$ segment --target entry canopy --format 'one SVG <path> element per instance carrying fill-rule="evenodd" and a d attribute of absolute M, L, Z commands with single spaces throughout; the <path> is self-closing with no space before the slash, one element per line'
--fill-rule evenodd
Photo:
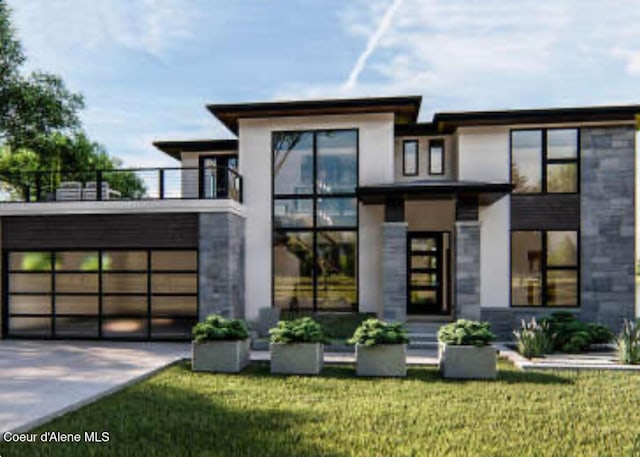
<path fill-rule="evenodd" d="M 358 199 L 365 204 L 382 204 L 390 198 L 396 199 L 401 198 L 405 200 L 423 200 L 462 197 L 477 197 L 479 204 L 484 205 L 492 204 L 504 196 L 511 193 L 513 187 L 512 183 L 498 182 L 464 181 L 443 180 L 414 180 L 416 181 L 398 182 L 361 186 L 357 188 Z"/>

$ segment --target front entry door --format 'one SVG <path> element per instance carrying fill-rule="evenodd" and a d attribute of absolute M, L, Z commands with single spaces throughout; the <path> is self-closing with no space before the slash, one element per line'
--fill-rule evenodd
<path fill-rule="evenodd" d="M 448 313 L 445 294 L 444 279 L 445 270 L 444 265 L 444 259 L 443 232 L 408 232 L 407 257 L 408 261 L 407 270 L 407 313 L 411 315 L 440 315 Z"/>

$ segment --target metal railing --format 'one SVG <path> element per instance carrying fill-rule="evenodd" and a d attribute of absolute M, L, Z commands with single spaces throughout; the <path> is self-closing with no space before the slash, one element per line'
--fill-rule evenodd
<path fill-rule="evenodd" d="M 227 167 L 175 168 L 147 168 L 81 171 L 30 171 L 6 173 L 0 170 L 0 202 L 38 202 L 138 200 L 194 199 L 229 199 L 242 202 L 242 178 L 236 169 Z"/>

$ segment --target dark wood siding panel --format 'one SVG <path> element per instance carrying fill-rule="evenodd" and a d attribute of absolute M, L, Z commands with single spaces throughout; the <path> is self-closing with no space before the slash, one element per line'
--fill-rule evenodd
<path fill-rule="evenodd" d="M 479 202 L 477 196 L 458 196 L 456 203 L 456 221 L 477 221 L 479 216 Z"/>
<path fill-rule="evenodd" d="M 74 249 L 102 247 L 107 248 L 198 248 L 198 215 L 189 213 L 175 213 L 177 214 L 113 215 L 15 216 L 2 217 L 2 249 Z"/>
<path fill-rule="evenodd" d="M 578 230 L 580 227 L 580 195 L 557 195 L 549 194 L 547 195 L 512 195 L 511 200 L 511 230 Z"/>

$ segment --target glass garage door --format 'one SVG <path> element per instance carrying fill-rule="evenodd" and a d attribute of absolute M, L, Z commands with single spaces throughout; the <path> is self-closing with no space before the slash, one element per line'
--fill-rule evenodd
<path fill-rule="evenodd" d="M 161 339 L 189 339 L 191 327 L 197 320 L 197 250 L 112 250 L 98 249 L 78 251 L 50 251 L 10 252 L 6 257 L 5 330 L 8 337 L 50 338 Z"/>

